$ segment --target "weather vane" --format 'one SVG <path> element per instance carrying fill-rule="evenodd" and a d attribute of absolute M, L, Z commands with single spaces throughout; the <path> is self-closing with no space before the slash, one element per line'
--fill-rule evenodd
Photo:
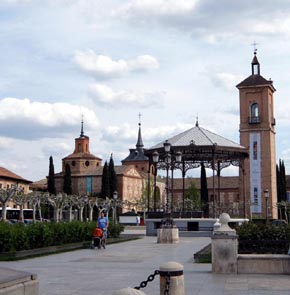
<path fill-rule="evenodd" d="M 257 52 L 257 45 L 260 45 L 254 41 L 251 45 L 254 47 L 254 54 L 258 53 Z"/>
<path fill-rule="evenodd" d="M 139 125 L 141 125 L 141 118 L 142 114 L 139 112 L 138 116 L 139 118 Z"/>

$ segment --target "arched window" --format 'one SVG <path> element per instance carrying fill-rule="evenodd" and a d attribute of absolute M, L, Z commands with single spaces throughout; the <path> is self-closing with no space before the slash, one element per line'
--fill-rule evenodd
<path fill-rule="evenodd" d="M 253 103 L 250 108 L 250 120 L 249 122 L 253 124 L 258 123 L 260 122 L 259 113 L 259 108 L 258 103 Z"/>

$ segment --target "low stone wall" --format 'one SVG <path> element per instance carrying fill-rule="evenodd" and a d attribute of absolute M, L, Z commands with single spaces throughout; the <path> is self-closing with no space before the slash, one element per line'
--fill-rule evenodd
<path fill-rule="evenodd" d="M 36 275 L 26 272 L 20 271 L 4 268 L 0 268 L 0 295 L 38 295 L 39 293 L 39 284 Z"/>
<path fill-rule="evenodd" d="M 237 272 L 240 274 L 290 274 L 290 255 L 268 254 L 239 254 L 237 257 Z"/>

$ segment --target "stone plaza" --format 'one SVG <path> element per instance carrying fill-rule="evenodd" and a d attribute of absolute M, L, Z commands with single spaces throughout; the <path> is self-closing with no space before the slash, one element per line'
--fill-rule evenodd
<path fill-rule="evenodd" d="M 212 242 L 210 237 L 185 237 L 181 235 L 177 244 L 157 244 L 156 237 L 150 236 L 145 236 L 145 229 L 139 229 L 127 229 L 123 234 L 141 234 L 140 239 L 122 243 L 108 245 L 106 250 L 94 250 L 86 249 L 12 262 L 0 262 L 0 268 L 8 268 L 36 274 L 39 281 L 39 294 L 44 295 L 91 295 L 95 294 L 102 295 L 109 295 L 122 288 L 139 286 L 141 282 L 146 280 L 149 275 L 154 273 L 163 264 L 169 261 L 176 261 L 184 266 L 185 294 L 200 295 L 231 295 L 244 295 L 248 294 L 259 295 L 285 295 L 290 293 L 290 280 L 288 275 L 218 274 L 212 273 L 212 264 L 202 264 L 194 263 L 193 254 Z M 154 295 L 159 294 L 159 279 L 157 275 L 154 281 L 150 282 L 142 291 L 148 295 Z"/>

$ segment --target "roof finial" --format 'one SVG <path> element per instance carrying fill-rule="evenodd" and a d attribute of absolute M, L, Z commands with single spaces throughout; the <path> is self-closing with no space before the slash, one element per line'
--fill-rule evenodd
<path fill-rule="evenodd" d="M 199 126 L 198 119 L 198 113 L 196 117 L 196 122 L 195 126 L 198 127 Z"/>
<path fill-rule="evenodd" d="M 257 53 L 257 47 L 255 46 L 260 45 L 254 41 L 251 45 L 253 45 L 254 49 L 254 55 L 258 54 Z"/>
<path fill-rule="evenodd" d="M 138 116 L 139 118 L 139 124 L 137 125 L 141 126 L 141 117 L 143 115 L 139 112 Z"/>
<path fill-rule="evenodd" d="M 82 115 L 81 128 L 81 130 L 80 137 L 84 137 L 83 123 L 83 113 Z"/>

